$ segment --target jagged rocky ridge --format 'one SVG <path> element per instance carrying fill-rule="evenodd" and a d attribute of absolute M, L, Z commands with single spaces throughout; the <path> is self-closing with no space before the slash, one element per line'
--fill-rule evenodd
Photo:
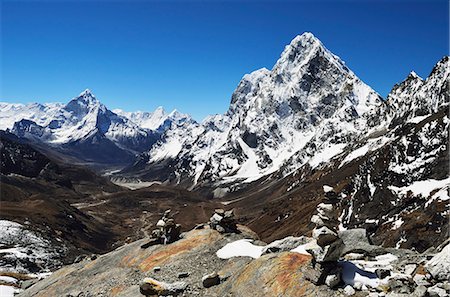
<path fill-rule="evenodd" d="M 448 57 L 443 58 L 435 67 L 427 79 L 423 80 L 413 73 L 402 83 L 394 87 L 387 100 L 383 100 L 379 95 L 355 76 L 339 58 L 330 53 L 316 37 L 309 33 L 305 33 L 293 40 L 285 49 L 272 70 L 262 69 L 244 76 L 233 94 L 229 110 L 223 115 L 210 116 L 201 124 L 185 125 L 185 133 L 172 129 L 146 153 L 141 155 L 133 165 L 124 171 L 125 175 L 139 175 L 145 179 L 166 181 L 191 187 L 206 187 L 216 191 L 216 196 L 236 190 L 242 182 L 247 183 L 281 170 L 282 177 L 301 167 L 315 168 L 328 163 L 334 156 L 350 155 L 357 145 L 367 140 L 371 146 L 382 146 L 385 142 L 372 144 L 374 136 L 381 136 L 412 121 L 417 121 L 448 106 Z"/>

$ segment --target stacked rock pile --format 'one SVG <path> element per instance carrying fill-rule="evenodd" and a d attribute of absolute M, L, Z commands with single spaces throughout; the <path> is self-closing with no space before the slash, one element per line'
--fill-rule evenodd
<path fill-rule="evenodd" d="M 324 187 L 325 193 L 324 203 L 320 203 L 317 207 L 317 214 L 313 215 L 311 220 L 315 225 L 312 236 L 316 240 L 316 244 L 308 246 L 307 251 L 313 256 L 312 269 L 307 270 L 306 277 L 315 284 L 325 284 L 331 287 L 337 286 L 341 280 L 341 271 L 337 261 L 338 261 L 344 246 L 342 239 L 338 235 L 338 214 L 334 204 L 336 204 L 337 196 L 334 191 Z"/>
<path fill-rule="evenodd" d="M 215 209 L 215 211 L 213 215 L 210 219 L 209 226 L 210 224 L 211 229 L 217 230 L 218 232 L 223 233 L 235 233 L 238 231 L 235 218 L 234 215 L 234 209 L 226 211 L 222 209 Z"/>
<path fill-rule="evenodd" d="M 181 232 L 181 224 L 176 224 L 174 219 L 170 217 L 171 209 L 165 211 L 162 218 L 157 222 L 156 227 L 151 233 L 151 237 L 149 242 L 141 246 L 142 248 L 146 248 L 152 245 L 159 244 L 168 244 L 178 240 Z"/>

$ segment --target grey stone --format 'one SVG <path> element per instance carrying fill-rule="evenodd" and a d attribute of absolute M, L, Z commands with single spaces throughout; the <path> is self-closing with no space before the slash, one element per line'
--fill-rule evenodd
<path fill-rule="evenodd" d="M 339 260 L 339 258 L 343 248 L 343 244 L 341 239 L 338 239 L 331 244 L 324 247 L 322 247 L 317 244 L 314 245 L 312 244 L 306 248 L 307 252 L 309 252 L 313 257 L 315 261 L 320 263 L 323 262 L 335 261 Z"/>
<path fill-rule="evenodd" d="M 427 287 L 431 285 L 430 284 L 428 281 L 426 276 L 422 274 L 418 274 L 414 275 L 413 279 L 416 285 L 418 286 L 422 285 Z"/>
<path fill-rule="evenodd" d="M 210 217 L 210 222 L 215 223 L 219 223 L 223 218 L 222 216 L 216 213 L 215 212 L 211 218 Z"/>
<path fill-rule="evenodd" d="M 351 229 L 338 232 L 338 236 L 343 240 L 345 246 L 342 251 L 342 255 L 350 253 L 361 253 L 365 255 L 375 256 L 383 254 L 387 252 L 385 248 L 373 245 L 371 245 L 367 237 L 366 229 L 357 228 L 359 229 Z"/>
<path fill-rule="evenodd" d="M 375 270 L 375 274 L 376 274 L 378 278 L 383 279 L 391 275 L 391 271 L 386 269 L 377 269 Z"/>
<path fill-rule="evenodd" d="M 145 278 L 140 285 L 140 292 L 145 296 L 151 296 L 155 295 L 162 296 L 166 296 L 175 295 L 179 293 L 184 291 L 187 287 L 187 283 L 183 282 L 179 282 L 169 283 L 158 281 L 152 278 Z"/>
<path fill-rule="evenodd" d="M 450 244 L 448 244 L 425 265 L 425 267 L 435 280 L 441 281 L 450 280 Z"/>
<path fill-rule="evenodd" d="M 416 287 L 413 294 L 414 297 L 422 297 L 426 296 L 427 292 L 427 288 L 424 285 L 420 285 Z"/>
<path fill-rule="evenodd" d="M 225 211 L 224 216 L 224 217 L 229 219 L 234 217 L 234 209 L 230 209 L 232 210 Z"/>
<path fill-rule="evenodd" d="M 445 289 L 438 287 L 438 285 L 434 285 L 436 286 L 430 287 L 427 290 L 428 295 L 431 297 L 445 297 L 449 296 L 446 291 Z"/>
<path fill-rule="evenodd" d="M 348 285 L 346 286 L 345 286 L 344 290 L 344 294 L 347 296 L 351 296 L 355 294 L 356 292 L 353 288 L 352 286 Z"/>
<path fill-rule="evenodd" d="M 405 265 L 404 269 L 404 273 L 411 276 L 413 275 L 417 267 L 417 265 L 415 264 L 408 264 L 406 265 Z"/>
<path fill-rule="evenodd" d="M 202 285 L 206 288 L 207 288 L 220 284 L 220 278 L 218 274 L 216 273 L 211 273 L 213 274 L 209 274 L 202 277 Z"/>
<path fill-rule="evenodd" d="M 314 229 L 313 232 L 313 238 L 317 239 L 317 244 L 322 247 L 329 245 L 338 239 L 338 237 L 336 233 L 327 227 L 326 226 L 322 226 L 322 227 Z"/>
<path fill-rule="evenodd" d="M 340 274 L 341 273 L 335 273 L 333 274 L 327 275 L 325 279 L 325 283 L 328 287 L 333 288 L 337 286 L 340 282 L 341 281 Z"/>
<path fill-rule="evenodd" d="M 409 278 L 394 278 L 396 277 L 389 279 L 388 284 L 392 292 L 397 293 L 404 294 L 408 294 L 412 293 L 415 286 L 414 282 Z"/>
<path fill-rule="evenodd" d="M 80 255 L 76 257 L 73 263 L 78 263 L 86 259 L 87 256 L 85 255 Z"/>
<path fill-rule="evenodd" d="M 225 212 L 224 209 L 215 209 L 215 213 L 223 217 Z"/>
<path fill-rule="evenodd" d="M 177 277 L 180 278 L 185 278 L 189 276 L 189 273 L 187 272 L 182 272 L 178 273 Z"/>

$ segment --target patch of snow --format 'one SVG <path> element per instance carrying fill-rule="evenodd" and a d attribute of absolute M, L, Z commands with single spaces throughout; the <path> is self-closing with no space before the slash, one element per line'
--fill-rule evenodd
<path fill-rule="evenodd" d="M 216 252 L 217 256 L 222 259 L 228 259 L 234 257 L 251 257 L 256 259 L 260 257 L 262 253 L 263 246 L 259 246 L 252 244 L 253 240 L 247 239 L 242 239 L 227 244 Z"/>
<path fill-rule="evenodd" d="M 300 245 L 297 247 L 291 250 L 291 252 L 294 252 L 305 255 L 309 255 L 311 254 L 307 252 L 306 249 L 309 244 L 309 243 Z"/>
<path fill-rule="evenodd" d="M 353 286 L 358 283 L 359 283 L 368 287 L 376 288 L 380 285 L 388 282 L 389 278 L 379 279 L 375 273 L 375 269 L 387 269 L 392 270 L 392 262 L 398 259 L 395 255 L 389 254 L 380 255 L 376 257 L 374 261 L 359 260 L 347 261 L 342 261 L 338 263 L 343 269 L 342 274 L 342 278 L 345 284 Z"/>
<path fill-rule="evenodd" d="M 407 123 L 415 123 L 415 124 L 419 123 L 423 120 L 427 118 L 427 117 L 431 115 L 425 115 L 423 116 L 417 116 L 407 120 Z"/>
<path fill-rule="evenodd" d="M 395 230 L 401 227 L 404 222 L 402 218 L 398 218 L 397 220 L 393 222 L 393 227 L 392 225 L 391 230 Z"/>
<path fill-rule="evenodd" d="M 14 297 L 15 293 L 21 291 L 14 287 L 5 285 L 0 285 L 0 297 Z"/>
<path fill-rule="evenodd" d="M 437 199 L 442 201 L 446 201 L 450 199 L 448 192 L 449 191 L 450 177 L 446 179 L 440 180 L 431 179 L 420 181 L 416 181 L 409 185 L 404 187 L 399 187 L 391 186 L 387 187 L 392 191 L 401 196 L 406 196 L 408 192 L 412 192 L 413 196 L 421 196 L 424 198 L 431 198 L 426 202 L 425 207 L 431 204 L 431 202 Z M 429 196 L 434 192 L 432 197 Z"/>

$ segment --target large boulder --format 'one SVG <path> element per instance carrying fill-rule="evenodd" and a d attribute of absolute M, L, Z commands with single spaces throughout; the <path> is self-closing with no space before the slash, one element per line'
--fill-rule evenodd
<path fill-rule="evenodd" d="M 384 254 L 388 251 L 385 249 L 379 246 L 372 245 L 369 241 L 366 230 L 361 228 L 354 229 L 350 229 L 337 232 L 340 239 L 341 238 L 344 244 L 344 247 L 342 251 L 342 256 L 350 253 L 358 253 L 366 255 L 373 256 Z"/>
<path fill-rule="evenodd" d="M 425 266 L 425 267 L 435 280 L 440 281 L 450 280 L 450 244 L 447 244 L 444 248 L 431 259 Z"/>

